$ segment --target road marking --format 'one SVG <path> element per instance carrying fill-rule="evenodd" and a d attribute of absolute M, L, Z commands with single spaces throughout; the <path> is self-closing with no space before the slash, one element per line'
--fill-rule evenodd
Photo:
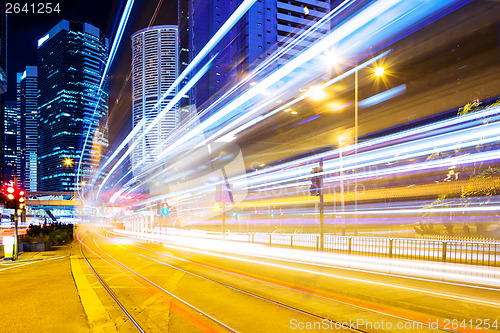
<path fill-rule="evenodd" d="M 71 268 L 81 301 L 88 319 L 89 325 L 93 332 L 118 332 L 114 323 L 109 316 L 107 311 L 88 280 L 84 273 L 80 263 L 81 259 L 74 255 L 70 256 Z"/>
<path fill-rule="evenodd" d="M 13 265 L 9 267 L 3 268 L 0 269 L 0 271 L 16 268 L 28 265 L 34 263 L 36 263 L 36 261 L 32 261 L 34 262 L 28 262 L 23 264 Z"/>

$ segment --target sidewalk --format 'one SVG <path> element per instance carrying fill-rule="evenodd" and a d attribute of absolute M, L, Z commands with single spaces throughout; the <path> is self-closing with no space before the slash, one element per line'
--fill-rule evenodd
<path fill-rule="evenodd" d="M 89 332 L 90 330 L 86 314 L 82 305 L 73 277 L 70 261 L 71 247 L 77 245 L 74 243 L 59 247 L 53 251 L 21 253 L 16 262 L 6 261 L 0 261 L 0 281 L 1 285 L 0 292 L 0 314 L 2 318 L 0 325 L 0 332 Z"/>

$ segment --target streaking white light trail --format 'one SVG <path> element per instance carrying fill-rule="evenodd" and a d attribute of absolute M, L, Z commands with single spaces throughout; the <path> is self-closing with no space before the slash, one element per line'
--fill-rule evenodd
<path fill-rule="evenodd" d="M 92 115 L 82 148 L 81 153 L 78 164 L 76 182 L 78 185 L 80 181 L 80 170 L 83 168 L 82 163 L 85 151 L 90 134 L 92 130 L 92 123 L 96 113 L 97 109 L 100 104 L 100 100 L 102 92 L 102 88 L 107 77 L 110 67 L 113 62 L 122 38 L 124 30 L 127 24 L 134 2 L 134 0 L 128 0 L 125 6 L 124 11 L 121 17 L 119 25 L 114 38 L 107 62 L 106 63 L 99 86 L 97 93 L 97 103 Z M 85 199 L 80 195 L 81 199 Z"/>
<path fill-rule="evenodd" d="M 253 253 L 252 247 L 245 244 L 238 244 L 240 247 L 245 246 L 248 250 L 243 253 L 234 250 L 236 244 L 220 244 L 225 246 L 221 249 L 217 250 L 217 244 L 212 240 L 207 240 L 197 239 L 197 242 L 193 242 L 191 237 L 187 237 L 183 240 L 178 237 L 174 237 L 176 243 L 181 243 L 177 245 L 169 243 L 164 243 L 165 247 L 172 248 L 183 251 L 187 251 L 204 255 L 214 256 L 220 258 L 261 265 L 272 267 L 278 269 L 284 269 L 298 272 L 325 276 L 326 277 L 335 278 L 386 287 L 436 296 L 456 299 L 472 303 L 479 303 L 490 306 L 496 307 L 500 306 L 500 302 L 493 302 L 471 297 L 459 296 L 453 294 L 436 292 L 428 290 L 409 287 L 393 284 L 358 278 L 347 277 L 343 275 L 333 274 L 279 264 L 258 260 L 239 257 L 232 255 L 224 254 L 211 251 L 221 251 L 228 253 L 239 255 L 249 255 L 264 258 L 281 260 L 281 258 L 276 258 L 269 255 L 260 255 Z M 479 283 L 489 285 L 497 285 L 496 279 L 487 277 L 471 277 Z M 119 233 L 131 237 L 142 238 L 140 233 L 124 232 Z M 460 278 L 460 275 L 432 272 L 437 276 L 441 275 L 443 277 L 449 274 L 448 278 Z M 169 238 L 159 235 L 152 234 L 147 236 L 159 240 Z M 419 267 L 424 267 L 426 262 L 418 262 Z M 411 272 L 416 274 L 418 269 Z M 468 275 L 466 279 L 472 279 Z"/>
<path fill-rule="evenodd" d="M 208 70 L 212 64 L 213 61 L 217 55 L 214 55 L 204 66 L 201 70 L 197 72 L 195 76 L 191 79 L 169 103 L 167 106 L 171 106 L 176 104 L 183 96 L 186 93 L 191 89 L 194 85 Z M 139 139 L 132 144 L 122 156 L 118 162 L 114 164 L 112 168 L 107 174 L 102 181 L 96 194 L 96 199 L 98 199 L 101 190 L 109 178 L 113 173 L 127 157 L 130 153 L 137 145 L 139 143 Z"/>
<path fill-rule="evenodd" d="M 277 113 L 308 97 L 305 94 L 298 97 L 278 108 L 264 115 L 258 117 L 236 129 L 232 132 L 226 135 L 229 137 L 233 136 L 247 128 L 256 124 L 260 121 L 262 121 Z M 378 61 L 386 56 L 391 51 L 389 50 L 378 55 L 362 64 L 346 72 L 323 84 L 322 87 L 326 87 L 331 85 L 351 75 L 356 71 L 366 67 Z M 137 186 L 136 187 L 129 189 L 128 193 L 131 193 Z M 169 170 L 170 169 L 165 169 L 165 172 Z M 131 170 L 126 174 L 130 174 Z M 238 179 L 242 179 L 239 176 Z M 215 185 L 220 185 L 219 183 Z M 133 182 L 134 180 L 130 181 Z"/>
<path fill-rule="evenodd" d="M 424 2 L 416 4 L 411 8 L 411 3 L 393 0 L 373 2 L 352 19 L 331 32 L 313 46 L 290 61 L 243 94 L 236 98 L 191 131 L 180 138 L 174 135 L 166 141 L 166 148 L 157 158 L 163 158 L 185 143 L 191 140 L 227 117 L 237 115 L 236 120 L 224 125 L 223 129 L 205 139 L 203 143 L 208 143 L 228 133 L 228 139 L 238 133 L 238 128 L 244 128 L 249 123 L 254 123 L 252 117 L 262 120 L 266 118 L 261 113 L 270 102 L 262 103 L 257 107 L 246 110 L 240 110 L 245 104 L 278 81 L 286 76 L 300 66 L 315 58 L 318 54 L 328 49 L 337 42 L 343 40 L 344 44 L 348 42 L 347 37 L 362 30 L 364 34 L 370 31 L 379 31 L 387 28 L 388 31 L 381 33 L 380 40 L 386 40 L 395 35 L 404 28 L 406 24 L 410 25 L 452 4 L 464 3 L 467 1 L 444 1 L 437 3 Z M 319 157 L 307 157 L 303 160 L 289 163 L 292 164 L 302 163 L 307 160 L 311 161 Z M 386 21 L 385 25 L 377 19 L 383 13 Z M 382 27 L 377 28 L 366 25 L 374 22 Z M 244 175 L 231 179 L 232 182 L 247 176 Z M 376 43 L 377 38 L 373 37 L 370 42 Z M 277 169 L 284 168 L 284 164 L 275 168 Z M 406 20 L 399 19 L 402 14 Z M 416 17 L 409 17 L 410 12 Z M 365 47 L 358 44 L 358 49 Z M 199 145 L 195 141 L 193 145 Z M 279 112 L 274 110 L 270 113 Z M 244 121 L 246 124 L 241 125 Z M 227 133 L 231 130 L 234 132 Z M 270 172 L 269 168 L 266 173 Z"/>
<path fill-rule="evenodd" d="M 156 104 L 153 108 L 157 108 L 161 103 L 184 79 L 206 56 L 213 48 L 224 36 L 239 20 L 257 0 L 245 0 L 228 19 L 223 25 L 191 62 L 186 68 L 172 84 Z M 148 127 L 143 131 L 137 139 L 137 142 L 146 135 L 166 114 L 174 104 L 169 103 L 152 121 Z M 180 100 L 191 87 L 188 89 L 184 89 L 185 87 L 177 93 L 174 99 Z M 125 140 L 119 145 L 123 147 L 129 143 L 131 139 Z M 128 149 L 124 155 L 125 157 L 129 155 L 132 149 Z M 124 159 L 120 159 L 116 164 L 119 165 Z M 201 77 L 198 72 L 194 77 Z M 104 181 L 101 183 L 100 190 L 105 182 Z M 213 57 L 209 62 L 213 61 Z M 197 82 L 193 82 L 194 85 Z"/>

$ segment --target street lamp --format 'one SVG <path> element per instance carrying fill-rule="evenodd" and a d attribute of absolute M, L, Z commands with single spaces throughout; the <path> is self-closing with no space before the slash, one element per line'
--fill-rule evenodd
<path fill-rule="evenodd" d="M 64 159 L 64 162 L 65 166 L 70 167 L 72 166 L 73 162 L 73 160 L 69 158 L 65 158 L 67 159 Z"/>

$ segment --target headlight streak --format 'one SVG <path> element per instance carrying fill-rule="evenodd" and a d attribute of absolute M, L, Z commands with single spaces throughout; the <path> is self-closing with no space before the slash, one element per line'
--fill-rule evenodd
<path fill-rule="evenodd" d="M 353 278 L 340 275 L 321 272 L 278 264 L 271 263 L 252 259 L 248 259 L 234 256 L 233 255 L 245 255 L 271 260 L 285 261 L 292 263 L 311 265 L 311 262 L 303 262 L 291 259 L 283 259 L 279 257 L 275 257 L 267 255 L 261 255 L 257 254 L 253 251 L 251 246 L 245 246 L 248 250 L 244 252 L 235 251 L 236 244 L 215 244 L 213 240 L 205 240 L 199 239 L 194 244 L 191 237 L 184 237 L 185 239 L 181 241 L 179 245 L 164 242 L 164 246 L 168 248 L 173 248 L 182 251 L 187 251 L 203 255 L 207 255 L 235 261 L 245 262 L 260 265 L 302 273 L 321 275 L 327 277 L 369 284 L 377 286 L 386 287 L 435 296 L 460 300 L 472 303 L 479 303 L 490 306 L 496 307 L 500 307 L 500 302 L 493 302 L 475 298 L 458 296 L 453 294 L 437 292 L 387 283 L 380 282 L 357 278 Z M 469 280 L 475 280 L 482 284 L 495 285 L 499 283 L 495 278 L 484 278 L 465 276 Z M 440 274 L 437 272 L 429 272 L 436 275 L 437 278 L 444 278 L 448 275 L 448 278 L 465 278 L 459 274 Z M 405 268 L 406 274 L 414 274 L 419 272 L 419 270 Z M 131 237 L 142 238 L 129 232 L 127 233 L 121 232 L 119 233 Z M 381 269 L 386 270 L 381 264 L 377 264 L 367 265 Z M 150 235 L 156 239 L 161 240 L 160 235 Z M 485 274 L 491 273 L 491 270 L 484 270 Z M 421 267 L 426 266 L 420 262 L 417 264 Z M 181 237 L 175 237 L 178 244 Z M 230 253 L 231 255 L 219 253 L 219 252 Z M 290 253 L 287 255 L 294 255 L 297 253 Z M 269 247 L 264 249 L 269 252 Z M 238 244 L 240 248 L 242 244 Z M 297 252 L 300 250 L 293 250 Z"/>
<path fill-rule="evenodd" d="M 454 118 L 450 120 L 445 120 L 435 123 L 419 127 L 415 129 L 400 132 L 379 138 L 358 143 L 358 150 L 388 143 L 406 138 L 408 138 L 419 135 L 424 135 L 429 132 L 436 131 L 439 133 L 447 131 L 456 127 L 459 129 L 464 128 L 468 128 L 475 125 L 484 123 L 481 118 L 490 117 L 495 121 L 499 120 L 500 116 L 496 116 L 500 112 L 500 108 L 490 108 L 463 116 Z M 319 160 L 320 158 L 327 159 L 339 154 L 339 148 L 331 151 L 290 162 L 267 168 L 259 173 L 270 173 L 308 163 Z M 342 149 L 344 154 L 351 153 L 354 151 L 354 147 L 350 146 Z M 232 180 L 237 180 L 243 177 L 236 177 Z M 311 166 L 306 166 L 310 172 Z"/>
<path fill-rule="evenodd" d="M 396 156 L 401 152 L 406 153 L 405 159 L 413 157 L 460 148 L 472 147 L 478 144 L 490 143 L 498 141 L 498 136 L 489 137 L 500 132 L 498 123 L 492 123 L 481 125 L 472 132 L 468 129 L 462 129 L 452 133 L 437 135 L 442 141 L 437 141 L 436 137 L 431 137 L 397 145 L 396 149 L 392 146 L 381 148 L 372 152 L 364 152 L 357 155 L 360 160 L 357 165 L 358 169 L 383 164 L 401 159 L 401 157 L 396 157 L 380 160 L 384 156 L 391 155 Z M 305 165 L 290 171 L 283 171 L 269 175 L 267 172 L 262 175 L 249 174 L 247 181 L 249 185 L 245 188 L 262 191 L 283 188 L 279 186 L 269 187 L 274 184 L 287 183 L 285 187 L 304 185 L 303 179 L 310 176 L 311 166 Z M 428 169 L 444 167 L 450 165 L 498 159 L 496 151 L 490 151 L 454 157 L 442 160 L 429 161 L 411 165 L 411 172 L 416 172 Z M 343 180 L 366 178 L 410 171 L 408 165 L 394 167 L 390 167 L 374 171 L 355 173 L 343 176 Z M 171 194 L 167 198 L 180 194 L 195 193 L 208 193 L 213 190 L 213 186 L 205 186 Z M 325 167 L 333 168 L 339 165 L 339 161 L 325 162 Z M 475 140 L 450 147 L 448 145 L 459 140 Z M 325 182 L 335 182 L 340 180 L 340 176 L 325 178 Z M 347 160 L 343 164 L 346 169 L 353 168 L 353 161 Z M 442 146 L 441 149 L 432 148 L 428 150 L 421 150 L 430 145 Z M 474 208 L 473 211 L 490 211 L 490 209 L 480 208 Z M 398 215 L 410 212 L 406 210 L 397 210 Z M 443 128 L 457 120 L 453 120 L 444 123 Z M 417 153 L 411 154 L 410 148 L 417 149 Z M 282 180 L 270 183 L 269 180 L 277 178 Z M 498 112 L 498 107 L 487 112 Z M 250 185 L 256 183 L 267 182 L 262 185 Z M 322 173 L 325 174 L 332 173 L 331 169 Z M 475 116 L 478 117 L 483 116 L 482 111 Z M 445 209 L 437 212 L 451 212 Z M 370 210 L 362 214 L 372 214 Z M 362 163 L 365 159 L 372 162 Z M 378 150 L 385 151 L 383 155 Z M 451 211 L 461 211 L 458 208 Z M 291 183 L 296 180 L 300 182 Z M 239 185 L 234 180 L 234 184 Z"/>
<path fill-rule="evenodd" d="M 85 153 L 85 149 L 92 129 L 92 124 L 95 117 L 95 114 L 100 103 L 102 92 L 102 88 L 107 77 L 110 67 L 113 62 L 122 38 L 124 30 L 127 24 L 134 2 L 134 0 L 128 0 L 121 17 L 119 25 L 114 38 L 107 62 L 106 63 L 97 93 L 97 99 L 96 106 L 94 109 L 84 141 L 82 148 L 82 152 L 79 159 L 77 172 L 76 183 L 78 184 L 80 181 L 80 169 L 82 169 L 82 161 Z M 82 200 L 84 199 L 82 195 L 81 191 L 78 191 L 79 195 Z"/>
<path fill-rule="evenodd" d="M 373 151 L 358 153 L 356 164 L 353 158 L 345 158 L 342 163 L 343 169 L 361 169 L 416 157 L 427 156 L 434 153 L 451 151 L 456 149 L 473 147 L 477 145 L 497 142 L 500 138 L 500 122 L 479 126 L 471 133 L 470 128 L 451 133 L 443 134 L 410 142 L 382 148 Z M 325 178 L 325 182 L 338 182 L 341 178 L 346 180 L 373 177 L 399 172 L 407 172 L 410 167 L 414 171 L 474 161 L 473 156 L 478 162 L 498 158 L 493 152 L 482 152 L 463 156 L 458 156 L 442 160 L 422 162 L 418 164 L 407 165 L 379 170 Z M 311 166 L 302 166 L 291 171 L 281 171 L 255 180 L 250 176 L 248 183 L 258 182 L 262 184 L 250 186 L 246 189 L 254 189 L 302 179 L 306 176 L 310 177 Z M 326 175 L 340 168 L 340 160 L 325 161 L 324 169 L 328 169 L 316 175 Z M 398 155 L 402 153 L 407 154 L 403 158 Z M 459 144 L 458 141 L 472 140 Z M 273 182 L 268 182 L 274 179 L 281 179 Z M 329 154 L 336 154 L 338 149 Z M 417 151 L 414 153 L 408 152 Z"/>
<path fill-rule="evenodd" d="M 313 289 L 309 288 L 301 287 L 291 284 L 285 283 L 271 279 L 267 279 L 251 275 L 238 273 L 234 271 L 218 267 L 214 265 L 209 265 L 175 256 L 171 254 L 167 254 L 156 251 L 137 245 L 129 245 L 132 247 L 154 253 L 163 257 L 167 257 L 179 261 L 193 264 L 221 272 L 225 274 L 230 274 L 238 277 L 252 280 L 260 283 L 264 283 L 273 287 L 278 287 L 300 293 L 305 295 L 312 296 L 357 308 L 380 314 L 394 318 L 414 322 L 420 322 L 411 319 L 392 314 L 389 309 L 382 309 L 387 312 L 383 312 L 375 309 L 380 309 L 380 306 L 374 307 L 373 305 L 367 304 L 360 305 L 359 303 L 348 302 L 344 297 L 340 298 L 324 293 L 319 293 Z M 136 251 L 133 251 L 122 246 L 118 245 L 124 249 L 150 260 L 197 277 L 221 284 L 218 281 L 199 275 L 170 264 L 164 261 L 153 258 L 142 254 Z M 228 286 L 229 288 L 248 293 L 245 291 L 222 283 L 222 285 Z M 377 274 L 392 276 L 398 276 L 396 275 L 378 273 L 374 273 Z M 430 280 L 414 278 L 417 280 L 421 280 L 431 282 L 435 281 Z M 366 272 L 368 271 L 352 270 L 352 271 Z M 347 269 L 339 267 L 334 267 L 341 269 Z M 422 319 L 419 320 L 426 325 Z M 255 295 L 259 298 L 262 296 Z M 285 303 L 277 303 L 281 305 Z M 288 307 L 286 303 L 284 307 Z M 454 285 L 461 285 L 459 284 L 451 284 Z"/>
<path fill-rule="evenodd" d="M 387 11 L 399 1 L 393 0 L 391 1 L 377 2 L 364 10 L 354 18 L 331 32 L 308 49 L 304 51 L 271 74 L 241 96 L 232 101 L 227 105 L 209 118 L 201 125 L 200 131 L 214 124 L 252 99 L 260 94 L 260 92 L 270 89 L 273 84 L 286 77 L 296 69 L 313 59 L 320 53 L 325 51 L 337 42 L 348 36 L 355 30 L 360 28 L 381 14 Z M 273 101 L 270 100 L 259 107 L 252 110 L 248 110 L 237 119 L 239 123 L 261 111 L 261 109 Z M 221 130 L 208 138 L 204 142 L 205 144 L 221 135 Z M 175 144 L 170 146 L 160 157 L 168 153 L 178 146 Z M 185 136 L 183 139 L 188 140 L 195 134 L 193 130 L 193 134 Z M 225 132 L 229 128 L 226 126 Z M 182 143 L 181 139 L 178 144 Z"/>
<path fill-rule="evenodd" d="M 439 279 L 440 277 L 436 275 L 436 279 L 426 278 L 422 278 L 414 276 L 390 273 L 374 270 L 380 267 L 379 265 L 370 265 L 367 263 L 366 269 L 346 267 L 335 263 L 335 260 L 331 260 L 333 264 L 324 264 L 313 261 L 307 261 L 296 259 L 297 260 L 287 259 L 283 257 L 263 256 L 254 254 L 250 252 L 243 255 L 249 255 L 264 259 L 270 259 L 289 263 L 300 264 L 318 267 L 330 268 L 349 271 L 385 276 L 408 279 L 411 280 L 429 282 L 439 284 L 449 285 L 481 290 L 498 291 L 500 289 L 490 287 L 445 281 Z M 162 256 L 170 257 L 183 262 L 192 263 L 214 269 L 218 269 L 211 266 L 190 260 L 156 251 L 134 244 L 127 244 L 130 246 L 146 250 L 147 251 L 155 253 Z M 404 271 L 407 274 L 418 274 L 421 270 L 416 269 Z M 267 282 L 257 278 L 253 278 L 253 280 Z M 242 254 L 237 252 L 231 252 L 234 254 Z M 230 271 L 228 272 L 232 274 L 238 274 Z M 130 237 L 122 237 L 126 239 Z M 228 271 L 224 270 L 222 271 L 226 272 Z M 296 256 L 300 258 L 301 256 Z"/>
<path fill-rule="evenodd" d="M 228 19 L 190 63 L 182 73 L 176 79 L 169 88 L 163 95 L 154 107 L 156 109 L 161 103 L 184 79 L 208 54 L 213 48 L 223 37 L 238 21 L 248 10 L 255 2 L 257 0 L 245 0 Z M 136 142 L 146 135 L 166 114 L 175 103 L 168 103 L 155 118 L 147 129 L 144 130 Z M 180 100 L 191 87 L 184 89 L 189 85 L 189 81 L 176 95 L 174 99 Z M 106 180 L 103 180 L 100 185 L 96 197 L 97 198 Z M 128 141 L 125 140 L 119 145 L 124 147 L 131 139 Z M 125 157 L 129 155 L 132 149 L 128 149 L 124 154 Z M 204 69 L 206 67 L 212 62 L 214 57 L 203 66 Z M 119 165 L 123 162 L 124 158 L 117 161 L 115 165 Z M 193 77 L 190 81 L 193 86 L 196 82 Z M 199 78 L 203 75 L 199 75 L 202 70 L 194 75 Z M 111 170 L 109 174 L 113 173 Z"/>
<path fill-rule="evenodd" d="M 207 63 L 203 68 L 199 70 L 196 74 L 180 91 L 168 104 L 166 107 L 172 106 L 176 104 L 184 94 L 188 92 L 201 77 L 207 72 L 217 55 L 214 55 Z M 101 190 L 109 178 L 120 165 L 127 157 L 130 153 L 137 145 L 139 142 L 141 137 L 139 137 L 127 150 L 122 156 L 119 161 L 115 163 L 115 164 L 102 181 L 99 185 L 99 188 L 96 194 L 96 201 L 98 198 Z M 152 127 L 152 123 L 141 135 L 144 136 Z M 130 169 L 120 180 L 122 179 L 132 172 L 133 169 Z M 144 160 L 135 167 L 137 168 Z"/>
<path fill-rule="evenodd" d="M 239 176 L 231 179 L 231 183 L 233 180 L 236 185 L 240 185 L 237 180 L 242 178 L 247 177 L 252 180 L 249 183 L 248 189 L 258 189 L 262 187 L 262 186 L 254 185 L 260 182 L 265 182 L 269 180 L 269 179 L 262 178 L 243 176 Z M 287 178 L 286 182 L 303 179 L 305 176 L 309 176 L 311 166 L 301 166 L 296 172 L 297 178 Z M 212 190 L 207 186 L 205 187 L 191 189 L 187 191 L 176 193 L 171 194 L 164 196 L 165 198 L 179 195 L 185 195 L 191 192 L 195 191 L 198 193 L 207 193 Z M 290 165 L 296 165 L 308 161 L 313 162 L 311 161 L 317 160 L 318 156 L 314 156 L 300 161 L 291 162 Z M 268 174 L 274 170 L 279 170 L 284 168 L 284 164 L 279 166 L 270 168 L 265 170 L 264 174 Z M 279 171 L 283 174 L 276 174 L 270 178 L 271 179 L 279 179 L 282 177 L 287 177 L 291 174 Z M 268 114 L 259 116 L 263 118 L 256 118 L 262 120 L 280 111 L 275 110 Z M 344 165 L 347 169 L 347 165 L 351 165 L 353 162 L 352 158 L 346 157 Z M 246 125 L 244 125 L 239 128 L 235 129 L 231 134 L 235 135 L 245 128 Z M 229 130 L 226 128 L 218 132 L 210 137 L 212 139 L 219 135 L 223 134 L 223 132 Z M 138 184 L 137 186 L 127 189 L 127 193 L 131 193 L 140 186 Z M 275 183 L 266 183 L 264 186 L 270 186 L 279 184 L 283 182 L 283 181 Z M 325 156 L 332 156 L 336 151 L 325 153 Z M 376 164 L 366 162 L 368 163 L 361 166 L 368 166 Z M 335 178 L 330 179 L 328 178 L 324 181 L 335 181 Z M 153 202 L 159 198 L 157 196 L 156 199 L 151 199 L 147 202 Z M 352 148 L 348 148 L 342 151 L 346 152 L 353 149 Z M 371 174 L 366 174 L 366 177 L 371 177 Z M 358 144 L 358 150 L 362 145 L 363 144 Z M 221 114 L 219 118 L 220 119 L 225 115 Z M 384 140 L 390 140 L 388 136 Z M 209 142 L 210 139 L 206 139 L 205 142 Z M 295 102 L 300 100 L 300 96 Z M 358 169 L 362 168 L 358 164 Z M 120 181 L 126 177 L 124 175 Z M 404 133 L 400 135 L 409 135 Z M 166 150 L 174 148 L 170 147 Z M 129 175 L 131 171 L 128 172 L 127 175 Z M 329 172 L 325 172 L 322 174 L 326 174 Z M 231 126 L 236 126 L 236 123 Z M 164 151 L 164 154 L 167 154 L 167 152 Z M 214 122 L 218 120 L 215 118 Z M 250 122 L 254 122 L 251 119 Z M 255 123 L 259 123 L 256 120 Z M 185 139 L 186 142 L 189 139 Z M 369 147 L 366 144 L 365 147 Z M 359 156 L 362 154 L 358 154 L 358 158 Z M 277 189 L 277 186 L 273 187 Z M 102 189 L 99 187 L 99 191 Z M 112 172 L 107 175 L 109 176 Z M 210 124 L 205 125 L 209 126 Z M 401 134 L 397 134 L 396 136 Z M 100 185 L 104 184 L 104 182 Z M 197 191 L 201 189 L 201 191 Z"/>
<path fill-rule="evenodd" d="M 306 95 L 302 95 L 289 102 L 265 115 L 260 116 L 239 128 L 228 134 L 230 136 L 235 135 L 246 128 L 251 126 L 273 115 L 282 111 L 296 103 L 308 97 Z M 379 55 L 376 56 L 362 64 L 361 64 L 354 68 L 323 84 L 322 87 L 326 87 L 331 85 L 351 75 L 356 71 L 366 67 L 372 64 L 386 56 L 391 50 L 388 50 Z M 245 181 L 246 175 L 243 175 L 239 177 L 231 177 L 235 184 L 241 185 L 235 181 L 239 179 Z M 134 189 L 139 188 L 145 184 L 139 184 L 126 192 L 131 194 Z M 202 191 L 204 188 L 197 188 L 193 190 L 188 190 L 189 192 L 194 191 Z M 126 175 L 121 178 L 119 182 L 127 175 L 133 171 L 131 169 Z M 155 198 L 147 202 L 153 202 L 160 198 Z M 211 191 L 210 189 L 206 190 L 202 193 L 207 193 Z M 214 185 L 220 185 L 224 183 L 221 182 Z M 176 191 L 176 195 L 183 194 Z M 128 182 L 132 183 L 136 178 Z M 169 170 L 168 168 L 163 172 L 167 172 Z M 170 198 L 168 196 L 163 198 Z"/>
<path fill-rule="evenodd" d="M 305 62 L 313 58 L 316 54 L 335 42 L 346 36 L 351 32 L 361 27 L 370 21 L 379 14 L 385 12 L 390 8 L 398 3 L 397 1 L 384 1 L 386 2 L 373 4 L 356 16 L 358 19 L 349 21 L 344 25 L 335 30 L 335 34 L 330 34 L 312 48 L 306 51 L 278 70 L 269 77 L 265 79 L 259 84 L 259 88 L 256 87 L 245 94 L 245 98 L 241 99 L 243 96 L 238 99 L 238 104 L 244 103 L 244 101 L 254 97 L 258 90 L 265 89 L 282 77 Z M 208 119 L 208 122 L 202 127 L 206 128 L 229 113 L 231 108 L 234 103 L 232 103 Z M 193 136 L 188 134 L 168 147 L 161 156 L 164 155 Z M 198 127 L 190 133 L 198 132 L 202 128 Z M 439 6 L 433 8 L 428 8 L 429 11 L 436 10 Z M 251 115 L 248 112 L 244 117 L 245 118 Z M 160 117 L 156 117 L 155 122 L 159 121 Z M 449 4 L 447 3 L 442 5 L 445 6 Z M 190 65 L 196 65 L 192 63 Z M 166 110 L 164 109 L 162 113 Z"/>

